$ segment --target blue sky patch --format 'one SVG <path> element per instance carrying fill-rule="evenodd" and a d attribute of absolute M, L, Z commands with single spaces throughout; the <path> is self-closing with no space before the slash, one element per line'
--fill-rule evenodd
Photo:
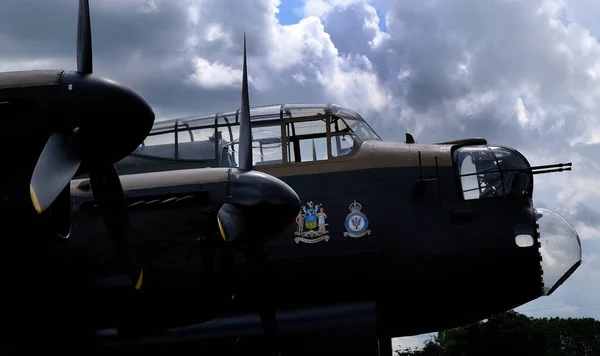
<path fill-rule="evenodd" d="M 279 7 L 279 12 L 277 16 L 278 21 L 283 25 L 289 25 L 298 23 L 302 18 L 297 14 L 295 9 L 300 9 L 303 5 L 303 0 L 281 0 L 281 3 Z M 380 30 L 387 32 L 387 27 L 385 21 L 385 11 L 380 8 L 376 8 L 376 12 L 380 19 L 379 26 Z M 375 6 L 377 4 L 371 4 Z"/>
<path fill-rule="evenodd" d="M 277 15 L 279 22 L 283 25 L 288 25 L 298 23 L 301 18 L 296 13 L 294 10 L 296 8 L 300 8 L 304 5 L 302 0 L 281 0 L 281 3 L 279 7 L 279 12 Z"/>
<path fill-rule="evenodd" d="M 385 12 L 383 9 L 377 8 L 376 7 L 376 12 L 379 18 L 379 27 L 381 31 L 387 32 L 387 28 L 385 20 Z"/>

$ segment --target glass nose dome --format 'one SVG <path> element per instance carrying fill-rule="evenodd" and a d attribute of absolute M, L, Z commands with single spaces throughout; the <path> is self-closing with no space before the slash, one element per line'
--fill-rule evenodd
<path fill-rule="evenodd" d="M 540 252 L 542 259 L 541 264 L 543 272 L 544 294 L 547 296 L 551 294 L 578 268 L 581 263 L 582 253 L 580 239 L 575 229 L 564 217 L 553 211 L 543 208 L 535 208 L 537 224 L 539 225 L 538 231 L 540 235 Z"/>

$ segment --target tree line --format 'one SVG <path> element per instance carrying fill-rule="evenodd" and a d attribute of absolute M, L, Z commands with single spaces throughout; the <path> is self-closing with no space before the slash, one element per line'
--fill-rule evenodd
<path fill-rule="evenodd" d="M 461 327 L 442 331 L 425 342 L 424 348 L 403 348 L 395 351 L 397 356 L 513 356 L 519 355 L 536 356 L 585 356 L 600 355 L 600 321 L 592 318 L 537 318 L 529 317 L 514 311 L 510 311 L 490 317 L 486 320 Z"/>

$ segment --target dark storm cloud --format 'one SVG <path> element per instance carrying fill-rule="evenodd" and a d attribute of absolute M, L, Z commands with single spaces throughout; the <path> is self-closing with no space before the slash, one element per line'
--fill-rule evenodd
<path fill-rule="evenodd" d="M 376 13 L 368 13 L 365 8 L 365 5 L 361 3 L 356 3 L 343 7 L 332 8 L 323 21 L 324 29 L 330 36 L 337 49 L 343 54 L 358 53 L 366 54 L 370 52 L 369 42 L 375 38 L 378 32 L 376 27 L 365 27 L 365 21 L 374 21 L 376 17 Z M 352 41 L 348 40 L 349 34 L 352 34 Z"/>
<path fill-rule="evenodd" d="M 261 27 L 267 17 L 266 6 L 257 8 L 247 5 L 227 6 L 221 2 L 199 8 L 199 23 L 194 25 L 190 20 L 190 2 L 155 1 L 154 11 L 143 11 L 144 1 L 134 1 L 127 3 L 96 3 L 92 1 L 90 5 L 93 37 L 94 67 L 96 73 L 122 82 L 135 88 L 160 112 L 169 117 L 173 115 L 189 115 L 193 113 L 215 111 L 225 108 L 230 109 L 231 103 L 239 101 L 239 93 L 229 89 L 208 90 L 184 83 L 195 69 L 193 55 L 197 54 L 209 59 L 217 59 L 241 68 L 242 38 L 243 29 L 247 30 L 252 41 L 249 47 L 249 55 L 264 52 L 264 32 Z M 66 69 L 76 69 L 76 37 L 77 5 L 75 1 L 56 0 L 52 1 L 9 1 L 0 3 L 0 39 L 3 49 L 0 53 L 1 61 L 62 57 L 60 64 Z M 222 41 L 210 42 L 202 40 L 198 46 L 190 46 L 188 41 L 193 36 L 205 36 L 210 23 L 223 23 L 226 35 L 231 36 L 234 42 L 229 48 Z M 247 19 L 240 23 L 239 18 Z"/>
<path fill-rule="evenodd" d="M 135 88 L 152 103 L 158 106 L 168 106 L 173 103 L 167 98 L 175 94 L 178 98 L 178 105 L 192 105 L 199 98 L 188 90 L 182 90 L 180 84 L 192 69 L 191 60 L 185 59 L 184 46 L 188 33 L 184 19 L 186 15 L 185 8 L 176 6 L 162 6 L 155 11 L 139 11 L 142 3 L 133 1 L 128 4 L 111 7 L 93 2 L 90 3 L 93 40 L 94 68 L 96 73 L 122 82 Z M 3 48 L 0 57 L 3 61 L 56 57 L 63 57 L 70 63 L 61 62 L 65 69 L 76 69 L 76 39 L 77 5 L 75 1 L 55 0 L 53 1 L 9 1 L 0 3 L 0 35 L 3 40 Z"/>
<path fill-rule="evenodd" d="M 107 7 L 92 1 L 90 5 L 93 38 L 94 56 L 100 62 L 107 61 L 114 65 L 115 61 L 129 55 L 130 51 L 143 49 L 145 55 L 155 56 L 174 53 L 178 43 L 176 39 L 186 38 L 186 27 L 173 26 L 175 20 L 185 16 L 184 8 L 173 6 L 163 6 L 159 11 L 139 12 L 139 1 L 130 2 L 129 6 Z M 22 1 L 7 1 L 0 4 L 2 19 L 0 23 L 0 33 L 5 38 L 10 38 L 7 44 L 9 48 L 3 48 L 2 55 L 12 58 L 51 56 L 62 54 L 75 58 L 77 11 L 77 2 L 64 0 L 42 1 L 26 0 Z"/>
<path fill-rule="evenodd" d="M 431 127 L 432 131 L 426 132 L 427 138 L 438 139 L 441 133 L 453 138 L 459 136 L 485 136 L 494 141 L 501 139 L 509 144 L 521 145 L 525 142 L 542 145 L 575 137 L 585 131 L 584 115 L 596 111 L 586 105 L 587 95 L 585 88 L 593 88 L 594 84 L 586 70 L 599 59 L 581 43 L 588 39 L 572 27 L 569 33 L 550 11 L 542 11 L 546 2 L 538 1 L 526 2 L 457 0 L 438 2 L 387 2 L 388 28 L 390 36 L 373 59 L 374 63 L 393 63 L 382 76 L 382 80 L 396 82 L 395 95 L 403 104 L 397 111 L 411 114 L 404 117 L 408 122 L 418 120 L 422 126 Z M 457 104 L 471 94 L 476 97 L 488 91 L 496 93 L 496 97 L 480 111 L 467 115 L 457 110 Z M 516 108 L 519 96 L 534 121 L 523 127 L 519 122 Z M 402 70 L 411 73 L 405 78 L 399 92 L 397 76 Z M 556 128 L 563 120 L 567 124 Z"/>

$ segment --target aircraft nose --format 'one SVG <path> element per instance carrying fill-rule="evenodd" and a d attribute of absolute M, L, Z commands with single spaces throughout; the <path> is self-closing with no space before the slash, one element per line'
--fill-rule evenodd
<path fill-rule="evenodd" d="M 573 272 L 580 266 L 582 257 L 582 250 L 579 236 L 575 229 L 566 219 L 556 212 L 543 208 L 536 208 L 535 210 L 539 236 L 541 257 L 542 257 L 541 265 L 543 273 L 544 293 L 547 296 L 551 294 L 570 277 Z"/>

